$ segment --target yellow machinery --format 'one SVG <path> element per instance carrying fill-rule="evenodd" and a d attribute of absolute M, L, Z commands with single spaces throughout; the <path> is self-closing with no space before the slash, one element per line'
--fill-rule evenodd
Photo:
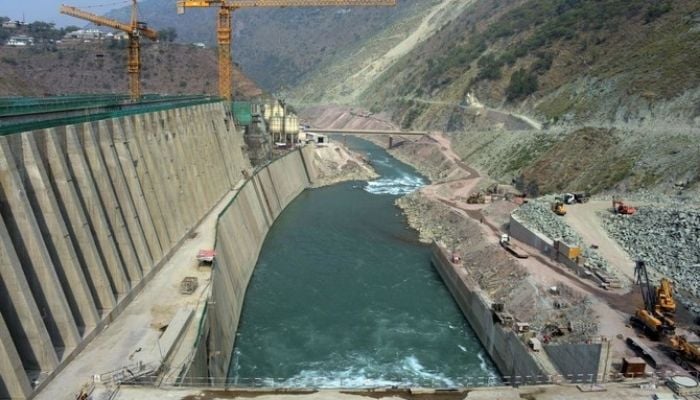
<path fill-rule="evenodd" d="M 649 278 L 645 262 L 640 260 L 636 262 L 635 273 L 635 281 L 639 285 L 644 303 L 644 308 L 639 310 L 630 318 L 631 323 L 644 331 L 652 340 L 657 340 L 663 335 L 671 333 L 675 331 L 675 321 L 674 317 L 675 307 L 675 302 L 672 296 L 672 287 L 669 279 L 663 278 L 658 289 L 654 290 Z"/>
<path fill-rule="evenodd" d="M 128 59 L 129 89 L 131 100 L 135 101 L 139 100 L 141 96 L 140 87 L 140 72 L 141 68 L 140 47 L 140 36 L 144 36 L 152 40 L 157 40 L 158 35 L 156 31 L 148 28 L 145 23 L 138 21 L 137 12 L 137 0 L 132 0 L 132 7 L 131 20 L 130 24 L 126 24 L 90 13 L 71 6 L 62 5 L 60 9 L 61 13 L 91 22 L 95 24 L 108 27 L 122 31 L 127 33 L 129 38 Z"/>
<path fill-rule="evenodd" d="M 676 310 L 676 305 L 675 301 L 673 297 L 673 289 L 672 284 L 670 280 L 666 278 L 662 278 L 659 286 L 656 291 L 657 300 L 656 305 L 660 312 L 664 314 L 674 314 Z"/>
<path fill-rule="evenodd" d="M 228 100 L 232 100 L 232 80 L 233 62 L 231 56 L 232 30 L 232 15 L 235 10 L 243 8 L 255 8 L 264 7 L 268 8 L 285 7 L 310 7 L 333 6 L 395 6 L 397 0 L 178 0 L 177 5 L 178 14 L 183 14 L 186 8 L 205 7 L 219 7 L 217 29 L 219 76 L 219 95 Z"/>
<path fill-rule="evenodd" d="M 552 205 L 552 211 L 556 214 L 560 216 L 564 216 L 567 212 L 563 202 L 559 201 L 555 201 Z"/>
<path fill-rule="evenodd" d="M 700 342 L 689 342 L 685 336 L 675 336 L 670 338 L 669 342 L 673 350 L 684 359 L 689 361 L 696 362 L 700 361 Z"/>

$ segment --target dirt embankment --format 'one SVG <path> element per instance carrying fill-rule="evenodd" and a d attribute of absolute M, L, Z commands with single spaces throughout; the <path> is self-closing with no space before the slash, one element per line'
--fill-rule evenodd
<path fill-rule="evenodd" d="M 378 176 L 374 170 L 362 156 L 356 153 L 351 151 L 341 144 L 337 143 L 331 143 L 321 146 L 316 146 L 313 159 L 309 160 L 313 165 L 317 175 L 313 187 L 320 187 L 334 184 L 342 181 L 361 180 L 368 180 L 376 178 Z"/>

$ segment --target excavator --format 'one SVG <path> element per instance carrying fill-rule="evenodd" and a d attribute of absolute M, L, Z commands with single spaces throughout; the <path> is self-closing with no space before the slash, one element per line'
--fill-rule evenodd
<path fill-rule="evenodd" d="M 634 215 L 635 214 L 637 210 L 636 208 L 626 204 L 620 199 L 613 198 L 612 203 L 613 212 L 616 214 L 630 215 Z"/>
<path fill-rule="evenodd" d="M 658 340 L 663 336 L 671 334 L 675 331 L 675 322 L 674 315 L 676 307 L 672 292 L 672 285 L 669 279 L 663 278 L 660 286 L 655 291 L 651 284 L 645 262 L 640 260 L 636 262 L 635 271 L 635 279 L 640 288 L 645 307 L 636 311 L 635 315 L 630 318 L 632 325 L 644 331 L 647 336 L 653 340 Z"/>

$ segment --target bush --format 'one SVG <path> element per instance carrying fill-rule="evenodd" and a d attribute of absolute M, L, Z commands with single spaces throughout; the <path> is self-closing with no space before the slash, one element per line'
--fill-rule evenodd
<path fill-rule="evenodd" d="M 16 60 L 14 58 L 6 57 L 2 57 L 0 60 L 1 61 L 4 63 L 15 66 L 18 64 Z"/>
<path fill-rule="evenodd" d="M 537 75 L 531 72 L 528 72 L 522 68 L 512 74 L 509 85 L 506 90 L 508 100 L 511 101 L 525 97 L 537 91 L 538 85 Z"/>
<path fill-rule="evenodd" d="M 670 2 L 663 1 L 665 2 L 658 2 L 653 4 L 649 7 L 645 16 L 645 22 L 648 23 L 652 22 L 672 10 L 672 6 Z"/>
<path fill-rule="evenodd" d="M 501 68 L 503 64 L 501 60 L 497 60 L 493 54 L 489 54 L 480 58 L 477 64 L 480 68 L 478 73 L 476 77 L 477 80 L 496 80 L 501 78 Z"/>

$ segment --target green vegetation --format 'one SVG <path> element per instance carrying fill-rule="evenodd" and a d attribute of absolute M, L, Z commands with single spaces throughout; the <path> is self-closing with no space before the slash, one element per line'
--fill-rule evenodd
<path fill-rule="evenodd" d="M 513 73 L 511 76 L 510 83 L 506 90 L 507 99 L 511 101 L 525 97 L 537 91 L 538 87 L 538 82 L 537 75 L 532 72 L 529 72 L 522 68 Z"/>
<path fill-rule="evenodd" d="M 169 27 L 164 29 L 158 30 L 158 40 L 162 42 L 174 42 L 177 38 L 177 31 L 174 27 Z"/>

